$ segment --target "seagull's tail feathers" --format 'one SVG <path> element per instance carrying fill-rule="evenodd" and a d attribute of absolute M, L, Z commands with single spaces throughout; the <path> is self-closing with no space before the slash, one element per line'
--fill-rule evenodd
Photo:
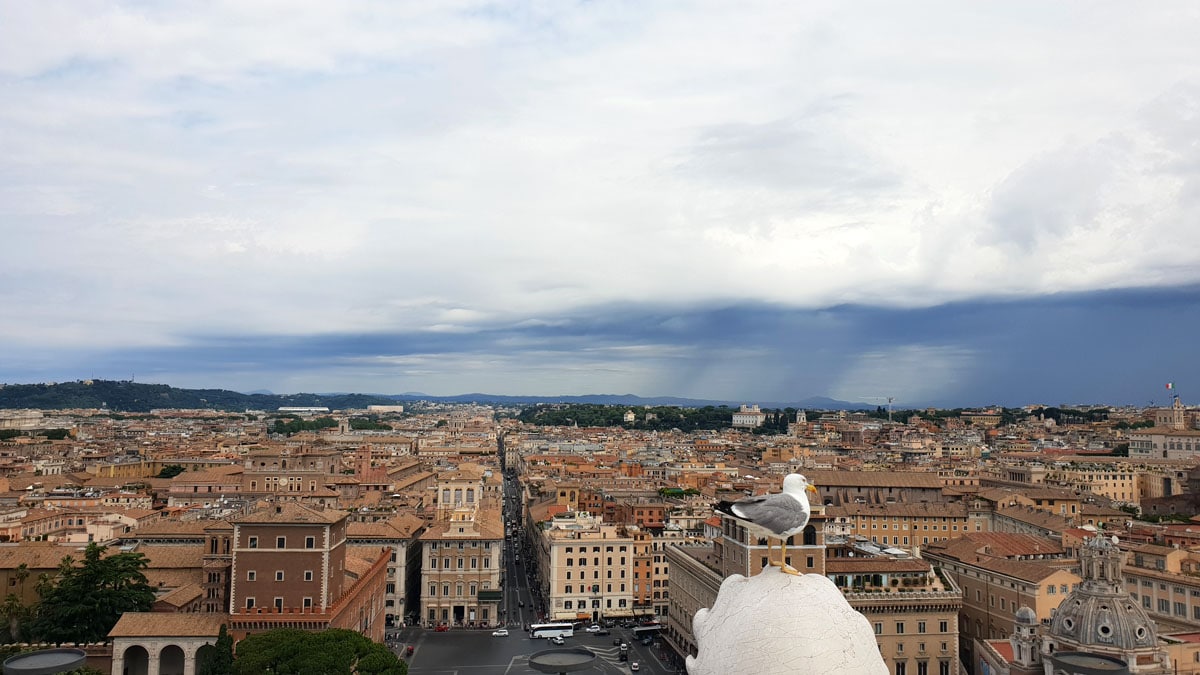
<path fill-rule="evenodd" d="M 713 507 L 716 512 L 725 514 L 735 518 L 740 518 L 740 516 L 733 511 L 734 506 L 734 502 L 726 501 L 720 501 Z"/>

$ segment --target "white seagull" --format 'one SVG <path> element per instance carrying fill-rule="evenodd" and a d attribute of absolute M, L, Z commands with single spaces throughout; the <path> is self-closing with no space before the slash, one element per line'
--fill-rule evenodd
<path fill-rule="evenodd" d="M 786 542 L 790 537 L 803 531 L 809 521 L 811 510 L 806 491 L 817 492 L 816 487 L 810 484 L 803 475 L 794 473 L 784 477 L 782 493 L 748 497 L 734 502 L 721 501 L 716 505 L 715 510 L 740 522 L 754 535 L 768 539 L 768 565 L 780 567 L 783 572 L 800 576 L 799 572 L 786 563 Z M 778 539 L 781 543 L 780 563 L 776 565 L 770 558 L 770 539 Z"/>

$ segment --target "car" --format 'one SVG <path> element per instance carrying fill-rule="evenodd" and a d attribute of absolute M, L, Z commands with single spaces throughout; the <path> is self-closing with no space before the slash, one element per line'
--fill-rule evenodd
<path fill-rule="evenodd" d="M 503 637 L 507 637 L 509 634 L 509 630 L 502 628 L 497 630 L 492 633 L 493 636 Z"/>
<path fill-rule="evenodd" d="M 526 604 L 522 601 L 519 601 L 519 607 L 523 608 L 525 605 Z"/>
<path fill-rule="evenodd" d="M 622 662 L 628 661 L 628 653 L 623 651 L 619 653 L 619 661 Z"/>
<path fill-rule="evenodd" d="M 640 667 L 639 662 L 633 661 L 635 662 L 630 662 L 630 670 L 633 671 L 639 671 Z"/>
<path fill-rule="evenodd" d="M 556 645 L 561 645 L 565 644 L 564 638 L 560 636 L 555 636 L 549 639 L 550 642 Z"/>
<path fill-rule="evenodd" d="M 592 633 L 598 633 L 602 628 L 598 625 L 594 624 L 589 626 L 585 630 L 585 632 Z"/>
<path fill-rule="evenodd" d="M 623 640 L 619 637 L 613 639 L 613 643 L 611 643 L 615 646 L 621 645 Z"/>
<path fill-rule="evenodd" d="M 648 636 L 641 640 L 641 644 L 644 646 L 651 646 L 653 643 L 653 638 Z"/>
<path fill-rule="evenodd" d="M 622 641 L 619 647 L 619 648 L 621 652 L 627 652 L 629 648 L 628 644 Z"/>
<path fill-rule="evenodd" d="M 449 630 L 449 626 L 445 624 L 440 624 L 435 627 L 435 632 L 446 632 Z"/>
<path fill-rule="evenodd" d="M 606 636 L 611 635 L 611 631 L 605 629 L 601 629 L 594 632 L 594 636 Z"/>

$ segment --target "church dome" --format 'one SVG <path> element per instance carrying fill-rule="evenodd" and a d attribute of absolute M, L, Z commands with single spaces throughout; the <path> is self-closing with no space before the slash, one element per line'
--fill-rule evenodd
<path fill-rule="evenodd" d="M 1018 624 L 1029 624 L 1036 625 L 1038 621 L 1036 614 L 1032 609 L 1026 606 L 1022 606 L 1017 611 L 1015 617 Z"/>
<path fill-rule="evenodd" d="M 1139 605 L 1132 601 L 1123 590 L 1119 573 L 1121 554 L 1114 542 L 1101 535 L 1088 540 L 1081 549 L 1080 558 L 1084 581 L 1063 600 L 1055 612 L 1050 627 L 1049 635 L 1054 639 L 1081 651 L 1133 650 L 1157 647 L 1156 625 Z"/>

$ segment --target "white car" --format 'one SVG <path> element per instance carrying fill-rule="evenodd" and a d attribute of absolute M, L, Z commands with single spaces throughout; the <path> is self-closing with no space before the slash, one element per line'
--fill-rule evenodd
<path fill-rule="evenodd" d="M 585 630 L 585 632 L 592 633 L 596 633 L 600 631 L 602 627 L 594 624 L 589 626 Z"/>
<path fill-rule="evenodd" d="M 559 636 L 555 636 L 549 639 L 550 642 L 556 645 L 564 645 L 565 641 L 563 637 Z"/>
<path fill-rule="evenodd" d="M 630 670 L 633 671 L 638 671 L 640 670 L 640 666 L 638 662 L 635 661 L 630 663 Z"/>
<path fill-rule="evenodd" d="M 506 637 L 509 635 L 509 630 L 502 628 L 497 630 L 492 633 L 493 636 Z"/>

